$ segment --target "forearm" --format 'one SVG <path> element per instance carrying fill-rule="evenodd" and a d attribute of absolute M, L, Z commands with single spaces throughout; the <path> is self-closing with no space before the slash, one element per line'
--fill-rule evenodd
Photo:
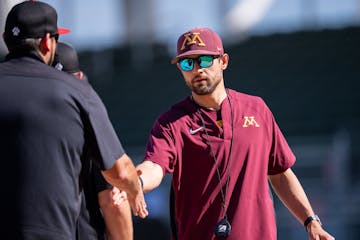
<path fill-rule="evenodd" d="M 107 231 L 107 239 L 112 240 L 133 240 L 133 226 L 131 212 L 130 208 L 129 203 L 125 198 L 120 204 L 114 205 L 113 202 L 113 194 L 111 193 L 111 188 L 98 193 L 99 204 L 103 214 Z"/>
<path fill-rule="evenodd" d="M 122 156 L 116 161 L 112 168 L 108 169 L 109 170 L 102 171 L 104 178 L 111 184 L 119 189 L 126 191 L 128 194 L 132 195 L 136 195 L 139 190 L 141 189 L 139 184 L 138 179 L 137 173 L 134 165 L 130 158 L 125 154 Z"/>
<path fill-rule="evenodd" d="M 309 201 L 300 183 L 295 175 L 290 168 L 283 173 L 275 175 L 269 176 L 269 178 L 274 190 L 280 199 L 289 210 L 298 220 L 302 225 L 304 222 L 309 216 L 315 215 Z M 309 240 L 334 240 L 335 238 L 325 231 L 322 227 L 320 221 L 311 221 L 307 224 L 306 229 L 309 235 Z"/>
<path fill-rule="evenodd" d="M 308 199 L 304 190 L 297 178 L 291 169 L 287 169 L 284 173 L 269 176 L 270 181 L 275 192 L 280 199 L 283 203 L 289 210 L 298 220 L 302 224 L 304 223 L 305 219 L 309 216 L 314 214 L 313 210 Z"/>
<path fill-rule="evenodd" d="M 162 168 L 157 164 L 150 161 L 144 161 L 143 163 L 139 164 L 136 168 L 139 173 L 143 183 L 143 190 L 144 192 L 148 192 L 159 186 L 162 180 L 164 174 Z"/>
<path fill-rule="evenodd" d="M 126 192 L 127 194 L 130 205 L 134 213 L 134 215 L 138 215 L 143 218 L 147 216 L 148 213 L 146 209 L 146 204 L 144 198 L 143 192 L 141 188 L 137 172 L 133 163 L 129 157 L 125 154 L 117 160 L 111 168 L 101 172 L 106 180 L 107 181 L 114 186 Z"/>

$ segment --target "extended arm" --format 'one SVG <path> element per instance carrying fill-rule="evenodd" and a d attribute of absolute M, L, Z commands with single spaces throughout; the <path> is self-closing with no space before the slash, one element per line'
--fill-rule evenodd
<path fill-rule="evenodd" d="M 277 195 L 284 204 L 289 210 L 298 220 L 302 225 L 306 218 L 315 214 L 306 195 L 300 183 L 295 175 L 291 169 L 289 169 L 284 172 L 276 175 L 270 175 L 269 178 L 273 188 Z M 318 221 L 312 221 L 308 224 L 307 228 L 309 235 L 309 240 L 333 240 L 334 238 L 324 230 L 321 225 Z"/>
<path fill-rule="evenodd" d="M 144 219 L 148 214 L 144 197 L 143 192 L 140 185 L 136 169 L 131 160 L 126 154 L 123 154 L 114 164 L 111 168 L 102 172 L 104 179 L 114 186 L 127 192 L 127 197 L 134 214 L 134 215 L 139 216 Z"/>
<path fill-rule="evenodd" d="M 137 166 L 136 168 L 143 182 L 143 190 L 144 192 L 148 192 L 159 186 L 164 176 L 162 168 L 157 164 L 151 161 L 147 160 Z"/>

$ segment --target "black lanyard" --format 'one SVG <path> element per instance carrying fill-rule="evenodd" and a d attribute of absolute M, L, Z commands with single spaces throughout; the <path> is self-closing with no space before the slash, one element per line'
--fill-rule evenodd
<path fill-rule="evenodd" d="M 199 109 L 198 109 L 200 120 L 201 118 L 202 126 L 205 131 L 207 140 L 216 168 L 222 200 L 222 217 L 223 217 L 220 222 L 216 224 L 215 228 L 215 232 L 216 236 L 223 237 L 229 236 L 230 234 L 231 226 L 227 219 L 227 214 L 226 197 L 228 192 L 228 188 L 230 179 L 231 161 L 232 150 L 234 131 L 234 119 L 232 105 L 229 96 L 227 96 L 228 101 L 229 103 L 231 115 L 231 122 L 232 120 L 231 126 L 232 130 L 231 131 L 231 137 L 229 154 L 228 159 L 228 169 L 227 178 L 225 186 L 225 193 L 222 186 L 221 185 L 221 176 L 214 151 L 212 147 L 211 148 L 211 144 L 208 132 L 206 129 L 204 120 Z"/>

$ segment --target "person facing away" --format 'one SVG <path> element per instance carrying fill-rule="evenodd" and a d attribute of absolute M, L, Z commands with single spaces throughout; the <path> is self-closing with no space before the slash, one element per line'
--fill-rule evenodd
<path fill-rule="evenodd" d="M 88 240 L 93 239 L 129 240 L 133 239 L 133 229 L 131 211 L 130 207 L 127 201 L 123 201 L 122 198 L 126 198 L 126 193 L 117 189 L 105 181 L 99 168 L 90 161 L 87 161 L 84 165 L 82 172 L 84 181 L 84 199 L 82 203 L 82 208 L 79 220 L 79 227 L 78 231 L 79 239 L 84 239 Z M 75 77 L 74 79 L 88 82 L 88 78 L 80 69 L 79 59 L 76 50 L 69 44 L 62 42 L 58 42 L 52 66 L 61 71 L 67 72 Z M 119 202 L 115 205 L 112 204 L 114 192 L 118 192 L 120 197 Z"/>
<path fill-rule="evenodd" d="M 274 209 L 268 182 L 270 182 L 275 192 L 300 223 L 305 223 L 310 239 L 334 239 L 331 235 L 324 231 L 317 216 L 314 212 L 300 183 L 291 169 L 295 162 L 295 158 L 277 124 L 271 111 L 260 97 L 248 95 L 225 87 L 223 73 L 229 63 L 229 55 L 224 52 L 222 41 L 218 34 L 208 28 L 194 28 L 179 36 L 177 44 L 177 55 L 172 61 L 180 71 L 191 94 L 159 116 L 152 127 L 143 162 L 137 166 L 145 192 L 149 191 L 157 187 L 165 174 L 172 173 L 172 210 L 175 224 L 172 239 L 186 240 L 199 239 L 226 239 L 230 240 L 249 239 L 259 239 L 273 240 L 277 239 L 277 233 Z"/>
<path fill-rule="evenodd" d="M 147 216 L 146 204 L 134 164 L 126 154 L 114 130 L 102 101 L 90 85 L 80 81 L 74 81 L 73 77 L 51 67 L 59 35 L 69 31 L 57 28 L 57 12 L 51 5 L 38 1 L 24 1 L 14 6 L 7 15 L 3 37 L 9 52 L 4 62 L 0 63 L 0 146 L 3 173 L 0 177 L 2 196 L 0 202 L 0 211 L 4 220 L 0 232 L 0 236 L 4 239 L 75 239 L 82 200 L 82 187 L 81 171 L 84 161 L 91 161 L 99 167 L 104 178 L 111 184 L 127 192 L 127 197 L 134 214 L 142 218 Z M 90 154 L 92 158 L 84 158 L 85 153 Z"/>

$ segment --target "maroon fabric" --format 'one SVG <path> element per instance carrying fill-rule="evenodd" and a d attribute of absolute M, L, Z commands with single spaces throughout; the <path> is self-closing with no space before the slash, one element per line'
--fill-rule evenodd
<path fill-rule="evenodd" d="M 208 28 L 194 28 L 184 33 L 178 38 L 177 47 L 177 55 L 173 60 L 172 58 L 172 63 L 176 63 L 178 59 L 185 56 L 194 55 L 221 55 L 225 53 L 223 48 L 222 41 L 219 35 Z"/>
<path fill-rule="evenodd" d="M 271 112 L 261 98 L 239 93 L 228 89 L 230 103 L 226 98 L 223 102 L 221 111 L 223 123 L 223 129 L 216 124 L 216 111 L 200 108 L 189 98 L 175 105 L 171 109 L 160 116 L 153 126 L 144 159 L 152 161 L 162 166 L 164 173 L 173 173 L 172 185 L 175 196 L 175 211 L 179 240 L 204 239 L 216 239 L 214 235 L 215 224 L 222 219 L 222 206 L 219 182 L 216 172 L 216 165 L 218 166 L 221 174 L 221 185 L 225 186 L 228 168 L 230 168 L 230 181 L 226 198 L 228 220 L 232 226 L 231 235 L 227 239 L 235 240 L 242 239 L 259 239 L 276 240 L 276 226 L 272 199 L 269 191 L 268 174 L 275 174 L 283 172 L 294 164 L 295 158 L 276 123 Z M 232 134 L 232 124 L 230 102 L 233 110 L 234 131 L 232 153 L 232 158 L 228 159 Z M 207 136 L 201 120 L 200 113 L 203 118 L 208 136 Z M 215 166 L 211 151 L 216 155 L 216 164 Z M 194 134 L 189 134 L 191 128 Z"/>

